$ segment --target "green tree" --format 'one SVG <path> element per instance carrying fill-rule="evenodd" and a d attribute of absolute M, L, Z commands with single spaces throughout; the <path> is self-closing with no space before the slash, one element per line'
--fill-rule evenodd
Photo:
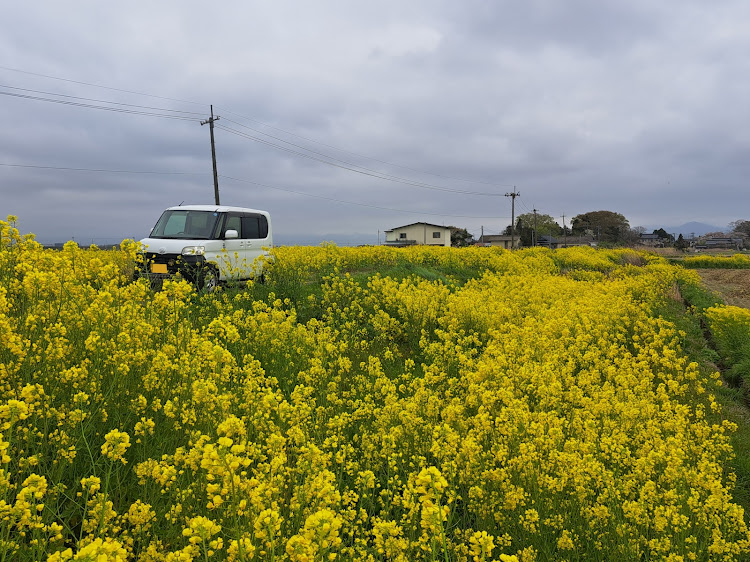
<path fill-rule="evenodd" d="M 675 244 L 675 248 L 684 251 L 688 248 L 688 242 L 684 240 L 682 233 L 680 233 Z"/>
<path fill-rule="evenodd" d="M 675 241 L 673 235 L 668 233 L 662 228 L 658 229 L 655 229 L 652 233 L 657 235 L 662 239 L 666 241 L 673 242 Z"/>
<path fill-rule="evenodd" d="M 536 237 L 543 236 L 558 236 L 562 233 L 562 229 L 552 216 L 546 214 L 536 213 L 525 213 L 517 216 L 516 231 L 523 246 L 531 246 L 534 242 L 534 231 L 536 227 Z"/>
<path fill-rule="evenodd" d="M 625 243 L 630 232 L 630 226 L 628 221 L 622 214 L 610 211 L 602 210 L 580 214 L 574 217 L 571 221 L 572 232 L 577 235 L 592 234 L 598 241 L 619 244 Z"/>
<path fill-rule="evenodd" d="M 737 220 L 729 223 L 729 227 L 731 228 L 733 233 L 742 234 L 746 236 L 750 236 L 750 221 L 746 220 Z"/>
<path fill-rule="evenodd" d="M 469 233 L 465 228 L 461 228 L 453 226 L 448 226 L 451 230 L 451 247 L 464 247 L 472 245 L 476 242 L 472 234 Z"/>

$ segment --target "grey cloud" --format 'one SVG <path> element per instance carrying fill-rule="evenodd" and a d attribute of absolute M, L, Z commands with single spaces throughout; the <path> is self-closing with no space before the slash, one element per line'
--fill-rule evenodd
<path fill-rule="evenodd" d="M 750 14 L 750 6 L 738 0 L 711 4 L 695 1 L 637 2 L 433 2 L 354 4 L 342 0 L 318 2 L 226 3 L 209 18 L 201 2 L 132 3 L 115 6 L 85 0 L 72 9 L 53 2 L 9 5 L 0 29 L 0 66 L 156 95 L 149 97 L 0 70 L 0 84 L 207 114 L 213 103 L 221 125 L 259 136 L 231 120 L 358 165 L 414 180 L 465 190 L 494 190 L 502 196 L 492 199 L 421 189 L 345 171 L 217 129 L 218 173 L 280 189 L 222 179 L 222 201 L 271 209 L 277 233 L 285 238 L 367 234 L 419 219 L 497 231 L 509 223 L 510 203 L 501 193 L 514 184 L 522 193 L 518 209 L 537 208 L 556 217 L 605 208 L 624 213 L 632 225 L 695 220 L 726 225 L 747 204 L 748 94 L 748 37 L 741 24 Z M 0 167 L 0 213 L 17 212 L 24 226 L 46 237 L 143 235 L 162 208 L 175 203 L 212 201 L 210 150 L 207 126 L 1 97 L 0 163 L 197 173 L 201 175 L 138 175 L 51 171 Z M 332 199 L 398 209 L 391 211 L 343 204 Z"/>

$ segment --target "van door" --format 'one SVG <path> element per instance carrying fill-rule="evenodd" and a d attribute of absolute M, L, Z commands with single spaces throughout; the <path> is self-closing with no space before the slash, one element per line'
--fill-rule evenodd
<path fill-rule="evenodd" d="M 260 256 L 265 254 L 263 248 L 268 245 L 268 231 L 269 231 L 267 218 L 263 215 L 258 213 L 244 213 L 241 220 L 245 242 L 245 253 L 247 261 L 247 277 L 253 277 L 255 272 L 254 269 L 259 266 L 253 266 L 255 260 Z"/>
<path fill-rule="evenodd" d="M 219 262 L 222 280 L 236 280 L 246 277 L 245 273 L 248 268 L 247 264 L 246 247 L 246 241 L 244 237 L 242 226 L 242 213 L 229 212 L 226 217 L 221 238 L 224 240 L 224 250 L 221 255 Z M 226 232 L 230 230 L 235 230 L 238 234 L 238 238 L 226 238 Z"/>

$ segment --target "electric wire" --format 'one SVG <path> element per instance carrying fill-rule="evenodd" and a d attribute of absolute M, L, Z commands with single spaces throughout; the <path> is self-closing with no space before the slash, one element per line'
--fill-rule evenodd
<path fill-rule="evenodd" d="M 345 204 L 403 213 L 456 218 L 487 219 L 505 219 L 509 217 L 456 215 L 452 214 L 417 211 L 387 207 L 334 198 L 271 185 L 225 175 L 220 175 L 217 177 L 237 182 L 255 185 L 273 190 Z M 103 169 L 97 168 L 69 167 L 21 164 L 0 163 L 0 167 L 10 167 L 31 169 L 103 173 L 158 175 L 182 175 L 211 176 L 209 172 L 171 172 Z"/>
<path fill-rule="evenodd" d="M 227 120 L 237 125 L 311 153 L 300 152 L 242 132 L 228 127 L 218 125 L 214 127 L 235 135 L 259 142 L 290 153 L 353 172 L 381 179 L 432 190 L 469 195 L 497 197 L 502 194 L 454 189 L 401 178 L 360 166 L 344 160 L 338 159 L 248 127 L 231 120 Z M 57 99 L 18 93 L 0 91 L 1 95 L 73 106 L 111 111 L 121 113 L 191 121 L 200 121 L 200 119 L 178 115 L 167 115 L 150 111 L 95 105 L 88 103 Z M 98 100 L 21 88 L 0 85 L 0 87 L 8 87 L 13 89 L 82 100 L 121 105 L 128 107 L 202 115 L 194 112 L 185 112 L 173 110 Z M 320 158 L 310 155 L 317 154 Z"/>
<path fill-rule="evenodd" d="M 23 74 L 71 83 L 99 88 L 114 91 L 138 95 L 151 98 L 190 104 L 206 106 L 210 104 L 193 101 L 160 96 L 137 91 L 130 90 L 106 86 L 88 82 L 80 81 L 38 73 L 2 66 L 0 66 L 0 69 Z"/>
<path fill-rule="evenodd" d="M 75 96 L 53 92 L 43 91 L 0 84 L 0 88 L 6 88 L 21 91 L 54 96 L 79 100 L 109 104 L 149 110 L 155 110 L 173 113 L 178 113 L 202 116 L 205 115 L 205 112 L 192 112 L 149 106 L 145 106 L 120 102 Z"/>
<path fill-rule="evenodd" d="M 368 176 L 422 188 L 440 191 L 469 195 L 473 195 L 495 197 L 502 196 L 499 194 L 453 189 L 409 180 L 404 178 L 382 174 L 376 171 L 366 168 L 354 168 L 355 165 L 344 161 L 338 160 L 340 162 L 345 162 L 347 165 L 340 164 L 273 143 L 264 139 L 247 134 L 240 131 L 219 125 L 215 125 L 216 128 L 247 139 L 256 141 L 296 155 L 320 162 L 336 167 Z"/>
<path fill-rule="evenodd" d="M 224 175 L 219 175 L 220 178 L 254 185 L 266 188 L 295 194 L 334 202 L 389 211 L 396 212 L 422 215 L 455 218 L 486 219 L 506 219 L 510 217 L 462 215 L 407 210 L 381 206 L 372 204 L 355 202 L 314 194 L 273 186 L 266 184 L 249 180 L 242 179 Z"/>
<path fill-rule="evenodd" d="M 356 156 L 372 160 L 377 162 L 428 175 L 465 182 L 506 188 L 513 186 L 503 184 L 474 180 L 429 172 L 379 159 L 359 153 L 347 150 L 306 137 L 250 117 L 245 116 L 227 109 L 222 109 L 222 112 L 235 115 L 241 118 L 257 122 L 264 126 L 304 140 L 319 145 Z M 152 98 L 196 105 L 209 105 L 205 103 L 155 95 L 138 91 L 111 87 L 98 84 L 42 74 L 4 66 L 0 66 L 0 69 L 13 72 L 71 83 L 115 91 L 133 94 Z M 267 133 L 258 132 L 262 135 Z"/>
<path fill-rule="evenodd" d="M 20 164 L 0 163 L 1 167 L 10 167 L 49 170 L 90 172 L 107 173 L 138 174 L 169 175 L 197 175 L 210 176 L 211 172 L 175 172 L 153 171 L 123 170 L 73 167 L 48 166 L 38 165 Z"/>
<path fill-rule="evenodd" d="M 264 126 L 300 139 L 345 153 L 388 165 L 441 178 L 505 188 L 515 187 L 509 184 L 500 184 L 492 182 L 481 181 L 434 173 L 376 158 L 359 153 L 351 151 L 294 133 L 253 118 L 241 115 L 231 111 L 222 109 L 217 105 L 217 111 L 221 110 L 224 114 L 229 113 L 248 120 L 254 121 Z M 262 132 L 224 117 L 224 119 L 231 122 L 262 134 L 267 135 L 267 133 Z"/>
<path fill-rule="evenodd" d="M 177 120 L 200 122 L 200 119 L 175 115 L 162 114 L 153 112 L 141 111 L 115 107 L 102 106 L 66 100 L 55 99 L 16 93 L 0 91 L 0 95 L 32 100 L 38 101 L 42 101 L 64 105 L 86 108 L 104 110 L 119 113 L 156 117 Z"/>
<path fill-rule="evenodd" d="M 384 178 L 394 181 L 405 182 L 411 185 L 418 185 L 423 187 L 441 190 L 449 190 L 453 192 L 472 195 L 495 196 L 500 196 L 500 194 L 452 189 L 407 179 L 396 176 L 368 168 L 345 160 L 339 159 L 288 141 L 283 139 L 244 125 L 235 121 L 224 118 L 224 120 L 239 126 L 269 137 L 279 141 L 301 149 L 344 164 L 361 169 Z"/>

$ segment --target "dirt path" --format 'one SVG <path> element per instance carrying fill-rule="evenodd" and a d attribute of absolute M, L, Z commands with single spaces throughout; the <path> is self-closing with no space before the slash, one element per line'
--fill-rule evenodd
<path fill-rule="evenodd" d="M 697 271 L 708 288 L 720 295 L 726 304 L 748 308 L 750 308 L 750 270 L 728 269 L 698 269 Z"/>

